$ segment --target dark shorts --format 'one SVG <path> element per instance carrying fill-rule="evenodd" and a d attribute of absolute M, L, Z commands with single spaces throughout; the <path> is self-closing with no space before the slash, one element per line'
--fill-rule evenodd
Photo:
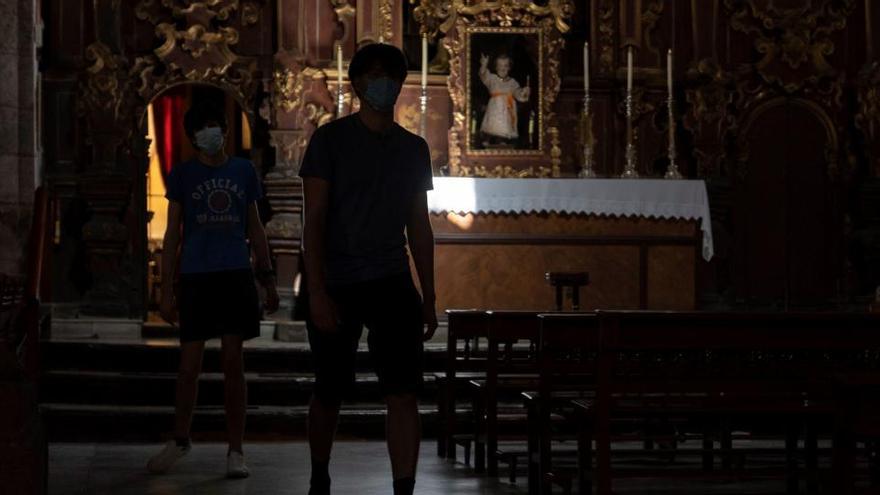
<path fill-rule="evenodd" d="M 235 270 L 201 273 L 181 274 L 179 278 L 178 303 L 180 334 L 180 342 L 202 341 L 225 335 L 239 335 L 245 340 L 259 336 L 262 312 L 252 269 Z"/>
<path fill-rule="evenodd" d="M 363 327 L 367 326 L 370 363 L 378 378 L 382 395 L 419 393 L 423 386 L 423 319 L 421 309 L 421 297 L 415 287 L 410 272 L 406 273 L 376 280 L 328 289 L 329 295 L 336 305 L 341 321 L 335 332 L 324 332 L 316 329 L 306 309 L 306 320 L 316 379 L 315 394 L 319 399 L 334 402 L 350 397 L 354 389 L 357 351 Z M 303 293 L 302 304 L 308 308 L 308 295 Z"/>

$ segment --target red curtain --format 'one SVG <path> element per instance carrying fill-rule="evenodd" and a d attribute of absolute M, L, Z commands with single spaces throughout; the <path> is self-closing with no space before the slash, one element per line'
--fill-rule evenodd
<path fill-rule="evenodd" d="M 178 86 L 165 92 L 153 101 L 153 109 L 155 136 L 159 160 L 164 180 L 167 175 L 180 158 L 181 140 L 184 135 L 183 128 L 183 119 L 186 102 L 186 87 Z"/>

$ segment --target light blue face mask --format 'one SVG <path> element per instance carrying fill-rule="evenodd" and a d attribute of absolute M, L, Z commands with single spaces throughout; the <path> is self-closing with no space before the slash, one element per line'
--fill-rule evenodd
<path fill-rule="evenodd" d="M 368 81 L 366 89 L 363 95 L 364 99 L 369 106 L 375 110 L 381 112 L 388 112 L 392 111 L 396 102 L 400 89 L 400 84 L 388 77 L 379 77 Z"/>
<path fill-rule="evenodd" d="M 196 146 L 210 156 L 216 155 L 222 148 L 224 143 L 224 135 L 222 129 L 216 126 L 212 126 L 203 128 L 195 133 L 195 142 Z"/>

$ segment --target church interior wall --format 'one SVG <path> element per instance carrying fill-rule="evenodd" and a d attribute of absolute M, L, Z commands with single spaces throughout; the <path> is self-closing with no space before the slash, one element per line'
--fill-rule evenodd
<path fill-rule="evenodd" d="M 880 169 L 878 68 L 880 11 L 867 0 L 780 1 L 760 0 L 661 1 L 595 0 L 575 3 L 559 60 L 560 88 L 555 107 L 560 133 L 560 177 L 575 177 L 582 160 L 578 130 L 583 94 L 582 46 L 590 41 L 596 172 L 613 177 L 623 171 L 624 133 L 625 44 L 635 45 L 635 128 L 639 170 L 643 176 L 661 176 L 667 167 L 666 48 L 673 48 L 679 166 L 688 178 L 706 180 L 712 211 L 717 257 L 695 265 L 697 307 L 862 305 L 880 282 L 880 189 L 875 178 Z M 145 194 L 136 177 L 144 172 L 143 139 L 134 117 L 157 91 L 170 82 L 203 82 L 237 94 L 254 120 L 254 158 L 270 196 L 263 208 L 281 282 L 293 285 L 298 267 L 301 191 L 295 175 L 304 145 L 314 128 L 336 117 L 336 46 L 341 45 L 345 65 L 360 44 L 382 40 L 405 48 L 412 68 L 397 109 L 397 121 L 411 130 L 419 130 L 419 37 L 422 27 L 413 14 L 414 7 L 436 5 L 435 1 L 372 0 L 307 2 L 302 0 L 221 1 L 209 10 L 208 31 L 234 30 L 226 47 L 235 61 L 226 73 L 205 80 L 185 73 L 187 65 L 198 66 L 183 50 L 164 57 L 155 51 L 165 41 L 159 27 L 164 23 L 181 33 L 202 18 L 174 12 L 159 1 L 43 0 L 46 55 L 41 64 L 46 181 L 59 214 L 60 240 L 54 251 L 53 296 L 57 303 L 80 305 L 96 283 L 87 223 L 95 222 L 126 237 L 114 245 L 116 262 L 103 267 L 123 283 L 110 285 L 112 297 L 124 300 L 120 313 L 137 318 L 144 311 L 144 270 L 126 271 L 126 261 L 146 249 L 137 242 L 144 232 Z M 449 133 L 454 113 L 439 34 L 432 32 L 429 49 L 427 138 L 437 176 L 449 172 Z M 95 83 L 110 82 L 106 97 L 121 111 L 111 113 L 94 94 Z M 755 232 L 784 227 L 786 235 L 768 237 L 776 244 L 754 243 Z M 825 270 L 806 278 L 798 273 L 818 259 L 828 259 Z M 344 78 L 344 114 L 357 108 Z M 517 164 L 512 170 L 485 170 L 484 175 L 523 175 Z M 760 113 L 769 101 L 781 101 L 781 111 Z M 98 193 L 106 187 L 128 191 L 113 198 Z M 793 284 L 808 287 L 802 295 L 792 292 Z M 94 219 L 96 209 L 114 213 Z M 806 135 L 816 140 L 801 148 Z M 789 221 L 769 223 L 780 215 Z"/>

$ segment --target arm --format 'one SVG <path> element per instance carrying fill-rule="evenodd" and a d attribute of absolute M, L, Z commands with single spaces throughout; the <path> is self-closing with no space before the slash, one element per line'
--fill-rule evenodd
<path fill-rule="evenodd" d="M 435 305 L 434 262 L 434 239 L 427 206 L 427 193 L 422 191 L 415 194 L 409 218 L 406 226 L 408 242 L 419 280 L 423 299 L 423 315 L 428 328 L 425 334 L 425 340 L 429 340 L 433 335 L 437 327 L 437 322 Z"/>
<path fill-rule="evenodd" d="M 270 313 L 278 309 L 278 297 L 275 278 L 271 272 L 272 268 L 270 253 L 265 230 L 259 215 L 259 211 L 255 201 L 248 206 L 248 213 L 247 234 L 254 252 L 255 258 L 255 270 L 257 274 L 257 278 L 262 286 L 266 289 L 267 298 L 266 307 Z"/>
<path fill-rule="evenodd" d="M 480 67 L 478 73 L 480 79 L 487 88 L 489 87 L 489 80 L 491 74 L 488 69 L 488 64 L 489 58 L 483 53 L 480 60 Z"/>
<path fill-rule="evenodd" d="M 174 313 L 174 299 L 173 284 L 180 244 L 182 224 L 181 220 L 182 212 L 181 204 L 177 201 L 170 199 L 168 209 L 167 226 L 163 241 L 163 253 L 161 261 L 161 291 L 160 314 L 167 322 L 172 323 L 176 320 Z"/>
<path fill-rule="evenodd" d="M 307 289 L 310 294 L 326 293 L 324 267 L 324 250 L 326 215 L 329 193 L 329 182 L 323 179 L 312 177 L 303 178 L 304 190 L 304 240 L 303 253 L 307 278 Z"/>
<path fill-rule="evenodd" d="M 309 308 L 311 319 L 320 330 L 330 331 L 336 328 L 337 321 L 337 314 L 335 308 L 326 291 L 324 268 L 326 220 L 330 182 L 324 179 L 316 177 L 304 177 L 303 181 L 304 189 L 304 239 L 303 254 L 305 265 L 306 290 L 309 298 Z"/>

